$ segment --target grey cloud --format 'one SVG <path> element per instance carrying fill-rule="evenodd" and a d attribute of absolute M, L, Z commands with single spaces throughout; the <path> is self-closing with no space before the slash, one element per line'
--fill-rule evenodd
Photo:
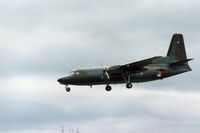
<path fill-rule="evenodd" d="M 172 0 L 163 4 L 157 1 L 143 2 L 145 1 L 128 1 L 124 2 L 120 1 L 116 2 L 112 1 L 104 2 L 98 1 L 94 2 L 89 0 L 83 3 L 79 1 L 39 1 L 31 2 L 15 1 L 14 3 L 6 2 L 2 2 L 2 6 L 1 10 L 5 12 L 0 19 L 1 27 L 1 33 L 2 38 L 0 47 L 2 52 L 0 53 L 2 76 L 32 73 L 44 74 L 65 73 L 77 67 L 97 66 L 119 64 L 135 61 L 155 55 L 165 55 L 169 44 L 172 33 L 177 32 L 181 32 L 185 35 L 187 51 L 189 57 L 198 58 L 198 33 L 199 21 L 198 17 L 194 17 L 199 8 L 194 8 L 199 6 L 199 2 L 183 1 L 178 7 Z M 191 65 L 194 70 L 198 70 L 198 65 Z M 198 73 L 194 73 L 198 77 Z M 191 64 L 198 64 L 198 62 Z"/>
<path fill-rule="evenodd" d="M 83 130 L 85 129 L 102 131 L 111 130 L 108 128 L 115 127 L 120 131 L 116 132 L 122 132 L 123 130 L 127 130 L 127 132 L 131 132 L 141 130 L 141 132 L 146 132 L 150 129 L 156 129 L 157 125 L 159 127 L 158 131 L 173 131 L 168 129 L 168 127 L 173 127 L 170 129 L 177 129 L 172 132 L 175 132 L 181 130 L 183 125 L 186 127 L 183 129 L 189 129 L 193 128 L 198 129 L 195 125 L 198 124 L 199 118 L 200 118 L 198 104 L 199 98 L 199 93 L 193 92 L 189 92 L 169 91 L 153 89 L 149 90 L 141 88 L 135 88 L 135 90 L 124 90 L 120 87 L 115 86 L 115 90 L 109 94 L 101 87 L 90 88 L 84 87 L 73 87 L 73 93 L 65 95 L 64 89 L 60 90 L 58 86 L 53 84 L 51 80 L 48 80 L 50 86 L 53 85 L 52 88 L 48 88 L 40 84 L 39 82 L 34 85 L 31 81 L 27 80 L 31 85 L 28 91 L 26 87 L 12 89 L 14 93 L 7 96 L 3 102 L 1 98 L 1 107 L 3 107 L 3 115 L 1 112 L 1 130 L 9 131 L 12 130 L 20 131 L 42 127 L 53 124 L 58 125 L 63 122 L 67 126 L 80 126 Z M 1 90 L 1 94 L 5 94 L 5 92 L 10 92 L 9 88 L 6 90 Z M 28 96 L 19 95 L 21 91 Z M 20 85 L 20 82 L 16 83 Z M 186 102 L 185 99 L 189 99 Z M 133 126 L 137 124 L 137 127 Z M 45 80 L 40 81 L 41 83 Z"/>
<path fill-rule="evenodd" d="M 199 20 L 198 15 L 200 3 L 192 0 L 180 1 L 159 1 L 147 0 L 133 1 L 129 0 L 125 1 L 118 1 L 110 0 L 102 2 L 101 0 L 91 1 L 93 0 L 67 0 L 51 1 L 41 0 L 31 1 L 16 0 L 12 1 L 0 1 L 0 58 L 1 62 L 0 64 L 1 74 L 0 72 L 1 92 L 0 105 L 2 109 L 0 112 L 0 132 L 5 132 L 9 133 L 13 131 L 18 132 L 52 132 L 56 129 L 45 130 L 47 128 L 63 123 L 70 126 L 80 126 L 84 131 L 80 132 L 114 132 L 118 133 L 123 132 L 184 132 L 199 131 L 199 125 L 198 91 L 199 83 L 199 63 L 198 59 L 199 55 Z M 180 32 L 184 34 L 188 56 L 196 59 L 190 63 L 193 70 L 192 72 L 160 81 L 136 85 L 134 90 L 129 91 L 123 90 L 124 86 L 112 86 L 117 89 L 108 94 L 104 91 L 104 86 L 92 88 L 82 87 L 73 87 L 73 93 L 70 95 L 66 95 L 64 89 L 56 83 L 56 79 L 64 75 L 73 68 L 82 67 L 121 64 L 138 60 L 155 55 L 165 55 L 167 51 L 171 37 L 174 32 Z M 29 75 L 35 77 L 30 79 Z"/>

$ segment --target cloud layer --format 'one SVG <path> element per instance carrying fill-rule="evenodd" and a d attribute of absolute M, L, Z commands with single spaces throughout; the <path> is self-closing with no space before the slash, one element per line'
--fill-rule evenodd
<path fill-rule="evenodd" d="M 75 127 L 79 127 L 82 132 L 94 132 L 98 133 L 103 132 L 120 133 L 125 132 L 158 133 L 179 132 L 188 133 L 199 131 L 200 111 L 199 105 L 200 101 L 199 84 L 199 64 L 198 60 L 199 54 L 199 50 L 200 18 L 197 16 L 200 9 L 200 2 L 193 0 L 176 1 L 168 0 L 134 0 L 117 1 L 111 0 L 106 1 L 96 0 L 87 0 L 83 1 L 79 0 L 37 0 L 33 1 L 16 0 L 12 1 L 0 1 L 0 58 L 1 62 L 0 67 L 1 71 L 0 76 L 1 89 L 0 90 L 0 133 L 42 133 L 51 133 L 60 131 L 60 125 L 64 125 L 67 133 L 69 128 Z M 119 64 L 135 61 L 157 55 L 166 55 L 169 44 L 172 34 L 178 32 L 183 33 L 185 38 L 186 48 L 188 57 L 196 58 L 190 64 L 193 70 L 192 72 L 170 78 L 165 80 L 135 85 L 133 90 L 125 90 L 123 85 L 113 86 L 114 90 L 110 93 L 104 92 L 104 86 L 96 86 L 92 88 L 86 87 L 72 87 L 72 93 L 66 94 L 63 87 L 57 84 L 56 80 L 66 74 L 71 70 L 80 67 L 89 67 Z"/>

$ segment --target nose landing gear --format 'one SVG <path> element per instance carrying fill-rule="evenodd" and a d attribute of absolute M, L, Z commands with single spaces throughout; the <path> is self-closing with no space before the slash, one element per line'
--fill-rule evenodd
<path fill-rule="evenodd" d="M 71 89 L 69 89 L 71 88 L 66 85 L 65 88 L 67 92 L 70 92 Z"/>

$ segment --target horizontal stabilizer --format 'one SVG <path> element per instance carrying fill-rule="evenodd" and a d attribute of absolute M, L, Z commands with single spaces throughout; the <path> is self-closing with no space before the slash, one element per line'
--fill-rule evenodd
<path fill-rule="evenodd" d="M 180 65 L 188 62 L 194 59 L 192 58 L 190 59 L 188 59 L 180 61 L 173 63 L 169 64 L 172 65 Z"/>

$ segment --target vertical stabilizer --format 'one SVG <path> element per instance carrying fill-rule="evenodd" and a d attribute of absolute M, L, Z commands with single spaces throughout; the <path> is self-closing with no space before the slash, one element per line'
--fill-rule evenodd
<path fill-rule="evenodd" d="M 182 34 L 174 34 L 171 41 L 170 46 L 168 51 L 167 56 L 172 57 L 173 57 L 178 61 L 188 60 L 187 59 L 184 43 L 183 36 Z"/>

